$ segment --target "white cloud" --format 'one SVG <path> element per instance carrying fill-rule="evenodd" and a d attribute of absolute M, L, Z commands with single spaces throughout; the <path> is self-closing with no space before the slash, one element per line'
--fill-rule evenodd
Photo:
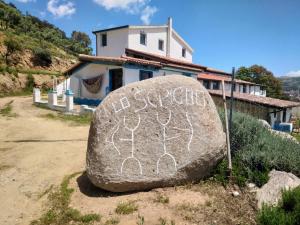
<path fill-rule="evenodd" d="M 22 3 L 24 3 L 35 2 L 37 0 L 15 0 Z"/>
<path fill-rule="evenodd" d="M 149 4 L 151 0 L 93 0 L 95 3 L 103 7 L 107 10 L 122 10 L 126 12 L 131 14 L 140 15 L 140 18 L 144 24 L 150 24 L 151 17 L 157 12 L 157 8 L 155 6 L 151 6 L 147 5 Z"/>
<path fill-rule="evenodd" d="M 155 7 L 150 6 L 146 6 L 143 10 L 141 14 L 141 15 L 140 19 L 142 20 L 144 24 L 149 25 L 150 23 L 151 17 L 157 12 L 157 8 Z"/>
<path fill-rule="evenodd" d="M 93 0 L 95 3 L 103 7 L 107 10 L 113 10 L 111 9 L 119 10 L 123 10 L 129 13 L 135 14 L 139 12 L 142 7 L 150 1 L 148 0 Z"/>
<path fill-rule="evenodd" d="M 46 16 L 46 11 L 40 11 L 39 14 L 42 18 Z"/>
<path fill-rule="evenodd" d="M 293 77 L 300 77 L 300 70 L 296 71 L 291 71 L 286 74 L 286 76 Z"/>
<path fill-rule="evenodd" d="M 74 3 L 70 1 L 66 2 L 64 1 L 63 3 L 59 4 L 60 0 L 49 0 L 47 6 L 48 11 L 54 15 L 54 16 L 60 18 L 58 17 L 70 16 L 76 12 L 76 9 Z"/>

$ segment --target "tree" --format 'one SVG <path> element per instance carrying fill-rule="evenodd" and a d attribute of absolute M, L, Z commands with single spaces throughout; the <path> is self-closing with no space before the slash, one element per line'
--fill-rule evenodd
<path fill-rule="evenodd" d="M 253 65 L 249 67 L 241 67 L 237 70 L 236 77 L 238 79 L 244 80 L 262 85 L 266 90 L 267 92 L 267 96 L 275 98 L 286 99 L 287 97 L 283 92 L 282 84 L 280 80 L 275 77 L 272 72 L 268 70 L 264 67 L 259 65 Z"/>
<path fill-rule="evenodd" d="M 12 38 L 9 37 L 4 40 L 4 46 L 6 47 L 6 51 L 4 57 L 5 55 L 5 61 L 7 65 L 9 64 L 8 59 L 8 57 L 12 55 L 17 52 L 22 51 L 22 47 L 18 41 Z"/>
<path fill-rule="evenodd" d="M 88 48 L 90 46 L 91 42 L 90 38 L 89 37 L 86 33 L 78 31 L 73 31 L 71 37 L 73 40 L 78 42 L 82 44 L 84 46 L 82 47 Z"/>

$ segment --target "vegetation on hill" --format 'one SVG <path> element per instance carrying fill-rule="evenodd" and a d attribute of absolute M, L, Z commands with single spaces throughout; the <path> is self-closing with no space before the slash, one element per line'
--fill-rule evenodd
<path fill-rule="evenodd" d="M 292 91 L 290 90 L 298 91 L 300 88 L 300 77 L 282 77 L 278 78 L 280 79 L 283 85 L 283 89 L 286 91 Z"/>
<path fill-rule="evenodd" d="M 244 80 L 262 85 L 266 90 L 267 92 L 267 96 L 270 97 L 282 99 L 286 99 L 289 98 L 285 95 L 284 95 L 281 81 L 274 76 L 272 72 L 268 70 L 264 67 L 259 65 L 253 65 L 249 67 L 241 67 L 237 70 L 236 77 L 236 78 Z"/>
<path fill-rule="evenodd" d="M 13 3 L 6 3 L 2 0 L 0 0 L 0 96 L 26 94 L 32 92 L 32 87 L 35 86 L 45 89 L 51 88 L 53 76 L 61 78 L 62 72 L 76 62 L 78 54 L 90 54 L 92 50 L 90 46 L 91 41 L 88 35 L 83 32 L 77 31 L 73 31 L 71 37 L 67 37 L 64 31 L 44 20 L 38 18 L 27 13 L 23 14 Z M 46 75 L 41 77 L 36 81 L 36 75 Z"/>
<path fill-rule="evenodd" d="M 74 31 L 72 37 L 68 38 L 65 33 L 65 32 L 46 21 L 43 21 L 38 18 L 27 13 L 25 15 L 15 7 L 12 3 L 6 4 L 4 1 L 0 0 L 0 23 L 1 29 L 7 32 L 16 36 L 21 36 L 23 41 L 30 37 L 34 43 L 32 43 L 31 49 L 34 48 L 46 46 L 51 43 L 55 46 L 60 48 L 67 52 L 67 53 L 75 55 L 81 53 L 90 54 L 92 49 L 89 46 L 91 42 L 89 38 L 85 33 L 81 32 Z"/>
<path fill-rule="evenodd" d="M 235 182 L 242 186 L 247 182 L 254 182 L 257 186 L 261 186 L 268 181 L 268 174 L 270 170 L 274 169 L 282 171 L 291 172 L 297 176 L 300 176 L 300 155 L 299 153 L 300 145 L 290 140 L 276 136 L 273 134 L 256 119 L 245 114 L 234 112 L 231 138 L 231 144 L 233 167 L 233 177 Z M 227 173 L 227 162 L 225 159 L 218 167 L 216 172 L 217 172 L 216 178 L 225 183 L 228 182 L 226 175 Z M 224 122 L 224 114 L 220 113 L 222 119 Z"/>

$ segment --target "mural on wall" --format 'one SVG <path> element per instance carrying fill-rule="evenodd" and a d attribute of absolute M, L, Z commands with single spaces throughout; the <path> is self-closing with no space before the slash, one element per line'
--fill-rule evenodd
<path fill-rule="evenodd" d="M 180 166 L 184 165 L 190 162 L 191 147 L 194 137 L 194 129 L 192 119 L 192 114 L 188 109 L 189 106 L 194 106 L 205 107 L 207 103 L 204 99 L 204 92 L 186 87 L 177 87 L 171 89 L 163 90 L 162 94 L 154 90 L 135 89 L 131 97 L 123 94 L 106 106 L 101 106 L 100 117 L 110 117 L 114 113 L 114 120 L 110 124 L 108 120 L 103 120 L 102 127 L 109 127 L 105 140 L 106 145 L 105 149 L 115 156 L 115 160 L 119 162 L 114 170 L 121 176 L 125 175 L 130 176 L 140 176 L 152 174 L 152 176 L 158 176 L 166 174 L 170 175 L 176 173 Z M 155 135 L 156 139 L 149 140 L 144 136 L 145 145 L 140 145 L 141 140 L 140 136 L 147 128 L 147 124 L 152 124 L 156 131 Z M 146 162 L 143 156 L 147 154 L 143 150 L 144 146 L 150 145 L 153 140 L 153 149 L 157 149 Z M 183 108 L 183 116 L 180 122 L 176 121 L 175 114 L 178 107 Z M 181 153 L 184 157 L 178 155 L 178 153 L 174 153 L 174 144 L 179 143 Z M 152 171 L 144 171 L 144 163 L 151 164 Z M 134 171 L 134 174 L 128 174 L 128 171 Z M 149 130 L 149 135 L 154 132 Z M 153 114 L 152 110 L 156 111 Z M 107 152 L 102 153 L 107 155 Z"/>

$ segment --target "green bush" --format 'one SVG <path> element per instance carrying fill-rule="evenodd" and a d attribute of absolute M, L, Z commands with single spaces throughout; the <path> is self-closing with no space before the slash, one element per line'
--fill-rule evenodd
<path fill-rule="evenodd" d="M 282 200 L 280 201 L 279 202 L 277 206 L 268 206 L 264 205 L 260 212 L 259 212 L 257 217 L 257 221 L 259 225 L 300 225 L 300 187 L 298 187 L 292 190 L 287 190 L 282 192 Z"/>
<path fill-rule="evenodd" d="M 51 53 L 46 49 L 39 48 L 35 48 L 34 50 L 33 48 L 34 62 L 36 65 L 45 66 L 49 67 L 51 65 L 52 61 Z"/>
<path fill-rule="evenodd" d="M 267 182 L 268 178 L 268 172 L 273 169 L 294 173 L 295 175 L 300 176 L 300 145 L 289 140 L 274 135 L 268 130 L 256 119 L 250 116 L 240 113 L 235 112 L 233 116 L 232 132 L 230 137 L 231 141 L 232 158 L 233 168 L 232 175 L 236 182 L 241 185 L 247 181 L 253 182 L 260 186 Z M 216 178 L 222 182 L 227 182 L 226 173 L 226 162 L 222 162 L 218 167 L 216 171 Z M 220 115 L 223 122 L 224 120 L 224 114 L 221 111 Z"/>
<path fill-rule="evenodd" d="M 26 88 L 24 89 L 32 91 L 34 86 L 34 76 L 33 78 L 32 74 L 28 74 L 27 77 L 27 79 Z"/>

